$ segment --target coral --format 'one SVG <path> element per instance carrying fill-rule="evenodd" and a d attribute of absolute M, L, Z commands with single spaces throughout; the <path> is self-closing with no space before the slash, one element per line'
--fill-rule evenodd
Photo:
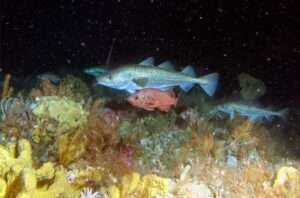
<path fill-rule="evenodd" d="M 157 162 L 160 162 L 167 166 L 169 169 L 176 164 L 175 159 L 181 154 L 180 151 L 183 145 L 184 145 L 190 141 L 192 137 L 191 132 L 187 131 L 179 130 L 175 130 L 173 131 L 163 131 L 159 133 L 150 135 L 141 139 L 139 144 L 143 151 L 141 158 L 145 163 L 150 163 L 150 167 L 155 167 Z"/>
<path fill-rule="evenodd" d="M 21 95 L 20 97 L 10 97 L 2 98 L 0 102 L 0 108 L 1 120 L 3 120 L 8 117 L 14 117 L 12 116 L 20 117 L 24 118 L 26 116 L 23 114 L 29 113 L 30 103 L 31 105 L 31 100 L 24 100 Z"/>
<path fill-rule="evenodd" d="M 83 131 L 81 130 L 76 130 L 74 131 L 62 134 L 57 137 L 56 136 L 57 156 L 59 163 L 65 166 L 81 158 L 85 151 L 87 143 L 87 139 L 85 137 L 84 139 Z"/>
<path fill-rule="evenodd" d="M 138 197 L 142 198 L 163 197 L 165 197 L 168 192 L 170 189 L 169 185 L 170 181 L 169 179 L 156 176 L 157 175 L 146 175 L 142 177 L 141 177 L 139 173 L 134 172 L 129 174 L 122 177 L 121 182 L 120 184 L 109 187 L 108 191 L 111 198 L 124 198 L 122 197 L 133 198 Z"/>
<path fill-rule="evenodd" d="M 101 111 L 98 110 L 102 108 L 102 100 L 96 100 L 89 104 L 86 108 L 89 113 L 86 126 L 82 129 L 77 130 L 63 135 L 57 139 L 59 161 L 65 165 L 68 165 L 73 162 L 76 163 L 82 156 L 82 160 L 85 161 L 88 166 L 99 167 L 104 170 L 102 176 L 107 178 L 105 182 L 110 184 L 111 180 L 109 179 L 111 174 L 118 175 L 123 175 L 125 166 L 121 164 L 118 158 L 119 143 L 120 141 L 115 129 L 105 122 L 105 120 L 103 119 Z"/>
<path fill-rule="evenodd" d="M 41 97 L 46 96 L 57 96 L 57 87 L 48 80 L 42 80 L 40 83 L 38 88 L 34 88 L 30 91 L 29 96 L 31 96 L 33 98 Z"/>
<path fill-rule="evenodd" d="M 134 146 L 127 144 L 123 145 L 120 145 L 120 147 L 119 152 L 117 157 L 124 166 L 128 168 L 133 168 L 134 166 L 134 159 L 133 159 L 136 152 L 136 148 L 135 150 Z"/>
<path fill-rule="evenodd" d="M 88 112 L 85 111 L 80 103 L 77 103 L 65 97 L 47 96 L 49 97 L 44 97 L 38 98 L 34 107 L 33 108 L 33 114 L 43 121 L 48 121 L 52 119 L 53 121 L 57 122 L 55 126 L 48 124 L 46 126 L 49 131 L 65 132 L 71 129 L 84 126 L 87 122 Z"/>
<path fill-rule="evenodd" d="M 32 128 L 33 122 L 32 120 L 33 116 L 30 111 L 29 107 L 30 105 L 30 101 L 24 100 L 20 97 L 9 97 L 1 99 L 0 104 L 0 112 L 1 116 L 0 129 L 2 132 L 3 130 L 2 137 L 6 139 L 10 138 L 17 139 L 23 137 L 25 137 L 24 138 L 29 136 L 29 132 Z"/>
<path fill-rule="evenodd" d="M 102 193 L 98 192 L 93 192 L 92 189 L 88 188 L 84 188 L 81 192 L 80 194 L 80 198 L 104 198 L 104 195 Z"/>
<path fill-rule="evenodd" d="M 266 166 L 266 163 L 262 161 L 258 161 L 258 162 L 251 164 L 244 169 L 243 172 L 243 176 L 244 180 L 252 186 L 257 193 L 261 193 L 263 184 L 271 179 L 271 175 Z"/>
<path fill-rule="evenodd" d="M 125 119 L 121 120 L 120 125 L 118 129 L 118 132 L 120 136 L 126 139 L 139 139 L 143 137 L 147 136 L 151 134 L 160 133 L 163 131 L 168 131 L 171 127 L 175 126 L 176 118 L 176 113 L 173 111 L 169 112 L 171 113 L 165 115 L 161 114 L 153 114 L 137 119 L 129 119 L 123 118 Z"/>
<path fill-rule="evenodd" d="M 263 81 L 260 80 L 255 78 L 250 75 L 245 73 L 241 73 L 238 77 L 239 83 L 241 90 L 240 89 L 240 94 L 244 100 L 255 100 L 259 98 L 264 95 L 266 91 L 266 87 Z"/>
<path fill-rule="evenodd" d="M 69 183 L 77 186 L 81 188 L 84 187 L 88 186 L 87 185 L 95 187 L 99 187 L 99 181 L 100 183 L 103 177 L 103 168 L 99 167 L 83 166 L 77 164 L 74 166 L 78 166 L 77 168 L 73 168 L 69 170 L 68 171 L 66 174 L 67 179 Z"/>
<path fill-rule="evenodd" d="M 300 197 L 300 171 L 293 167 L 281 167 L 278 171 L 273 185 L 273 189 L 278 193 L 283 196 L 286 197 Z"/>
<path fill-rule="evenodd" d="M 119 142 L 119 138 L 115 130 L 115 128 L 113 128 L 108 124 L 107 124 L 102 116 L 101 112 L 98 110 L 102 104 L 100 100 L 96 100 L 89 108 L 89 113 L 88 120 L 86 128 L 84 130 L 84 135 L 87 139 L 89 143 L 87 147 L 87 152 L 85 156 L 91 161 L 96 161 L 94 160 L 99 159 L 100 162 L 101 160 L 101 156 L 105 151 L 110 152 L 111 149 L 116 147 Z"/>
<path fill-rule="evenodd" d="M 60 96 L 66 96 L 71 99 L 77 102 L 80 102 L 84 100 L 88 97 L 90 96 L 90 90 L 86 83 L 84 81 L 77 77 L 71 75 L 67 75 L 62 81 L 59 86 L 58 89 L 57 95 Z"/>
<path fill-rule="evenodd" d="M 179 197 L 194 198 L 202 198 L 200 197 L 207 198 L 211 198 L 215 197 L 213 193 L 209 188 L 208 186 L 204 184 L 200 184 L 195 182 L 192 182 L 184 184 L 177 190 L 179 191 L 175 194 Z"/>
<path fill-rule="evenodd" d="M 77 102 L 81 102 L 86 99 L 90 94 L 90 90 L 89 88 L 84 81 L 77 77 L 71 75 L 67 75 L 58 86 L 57 86 L 53 84 L 48 80 L 42 80 L 37 88 L 32 89 L 30 93 L 30 96 L 34 98 L 38 97 L 47 96 L 54 96 L 67 97 Z"/>
<path fill-rule="evenodd" d="M 32 152 L 30 143 L 26 139 L 22 139 L 16 144 L 9 144 L 5 146 L 0 146 L 0 181 L 1 185 L 0 190 L 1 197 L 33 198 L 46 197 L 44 198 L 50 197 L 48 198 L 60 197 L 71 198 L 79 196 L 79 190 L 69 184 L 66 179 L 66 176 L 63 170 L 59 168 L 55 168 L 51 162 L 44 163 L 39 169 L 35 169 L 33 165 L 32 156 Z"/>

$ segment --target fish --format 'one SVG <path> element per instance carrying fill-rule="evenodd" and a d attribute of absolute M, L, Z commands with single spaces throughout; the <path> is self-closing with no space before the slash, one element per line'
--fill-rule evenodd
<path fill-rule="evenodd" d="M 108 74 L 109 73 L 108 69 L 104 68 L 107 66 L 95 66 L 97 67 L 93 67 L 85 69 L 84 68 L 84 73 L 85 73 L 92 76 L 97 77 Z"/>
<path fill-rule="evenodd" d="M 252 121 L 256 122 L 257 121 L 262 121 L 266 120 L 268 121 L 272 121 L 274 117 L 278 117 L 284 119 L 285 121 L 285 118 L 288 112 L 288 109 L 283 109 L 279 111 L 274 111 L 268 108 L 259 107 L 258 105 L 239 102 L 229 102 L 217 106 L 210 111 L 211 114 L 217 114 L 217 115 L 221 112 L 228 114 L 231 120 L 234 119 L 237 114 L 241 116 L 246 117 Z"/>
<path fill-rule="evenodd" d="M 48 80 L 53 83 L 57 84 L 61 81 L 61 77 L 60 77 L 57 75 L 53 73 L 47 72 L 48 73 L 44 73 L 37 75 L 37 79 L 42 80 Z"/>
<path fill-rule="evenodd" d="M 149 111 L 153 111 L 157 109 L 163 112 L 168 112 L 171 108 L 172 106 L 176 106 L 178 99 L 178 98 L 173 91 L 162 91 L 158 89 L 147 88 L 142 90 L 141 90 L 132 95 L 127 98 L 127 100 L 132 106 L 144 109 Z"/>
<path fill-rule="evenodd" d="M 120 67 L 110 71 L 108 74 L 96 77 L 97 84 L 120 90 L 124 90 L 132 94 L 139 90 L 147 88 L 151 88 L 158 89 L 162 91 L 170 90 L 177 86 L 179 86 L 183 91 L 187 92 L 196 84 L 201 86 L 208 96 L 213 96 L 216 90 L 218 84 L 219 74 L 217 73 L 213 73 L 200 77 L 196 78 L 195 73 L 193 67 L 189 65 L 184 68 L 181 72 L 177 72 L 174 68 L 170 61 L 166 61 L 157 66 L 154 66 L 154 57 L 150 57 L 145 60 L 137 64 L 129 64 L 120 66 Z"/>

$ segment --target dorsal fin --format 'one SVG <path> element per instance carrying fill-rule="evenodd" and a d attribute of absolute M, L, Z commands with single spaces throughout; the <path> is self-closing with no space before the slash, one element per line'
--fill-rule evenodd
<path fill-rule="evenodd" d="M 159 68 L 165 69 L 171 71 L 175 71 L 174 66 L 170 61 L 166 61 L 158 65 Z"/>
<path fill-rule="evenodd" d="M 154 65 L 154 57 L 148 57 L 148 58 L 139 63 L 139 65 L 144 65 L 145 66 L 150 65 Z"/>
<path fill-rule="evenodd" d="M 196 77 L 195 70 L 194 72 L 193 66 L 189 65 L 187 66 L 183 69 L 181 73 L 185 74 L 192 77 Z"/>

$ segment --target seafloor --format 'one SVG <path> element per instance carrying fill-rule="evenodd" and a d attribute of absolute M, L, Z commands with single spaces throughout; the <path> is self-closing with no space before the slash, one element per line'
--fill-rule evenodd
<path fill-rule="evenodd" d="M 181 96 L 179 104 L 168 113 L 162 113 L 158 111 L 147 111 L 135 108 L 126 103 L 122 94 L 112 93 L 108 90 L 95 94 L 81 78 L 67 75 L 58 85 L 42 79 L 33 89 L 16 91 L 10 83 L 8 75 L 2 88 L 0 134 L 0 198 L 94 198 L 98 197 L 127 198 L 176 198 L 245 198 L 262 197 L 295 198 L 300 197 L 300 168 L 298 151 L 300 136 L 294 135 L 287 139 L 290 134 L 296 134 L 297 128 L 289 126 L 289 122 L 276 119 L 270 122 L 254 122 L 238 115 L 232 120 L 227 117 L 213 117 L 207 112 L 219 102 L 203 94 L 199 88 L 186 95 Z"/>

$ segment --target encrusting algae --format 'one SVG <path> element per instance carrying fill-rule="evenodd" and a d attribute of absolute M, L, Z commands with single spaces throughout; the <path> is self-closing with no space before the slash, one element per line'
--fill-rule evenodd
<path fill-rule="evenodd" d="M 51 119 L 57 122 L 57 126 L 54 128 L 48 128 L 49 131 L 65 132 L 73 128 L 80 127 L 84 126 L 87 121 L 88 112 L 84 110 L 81 104 L 74 101 L 65 97 L 48 96 L 50 97 L 42 97 L 37 99 L 36 103 L 33 108 L 33 114 L 39 118 L 43 122 L 44 120 Z"/>

